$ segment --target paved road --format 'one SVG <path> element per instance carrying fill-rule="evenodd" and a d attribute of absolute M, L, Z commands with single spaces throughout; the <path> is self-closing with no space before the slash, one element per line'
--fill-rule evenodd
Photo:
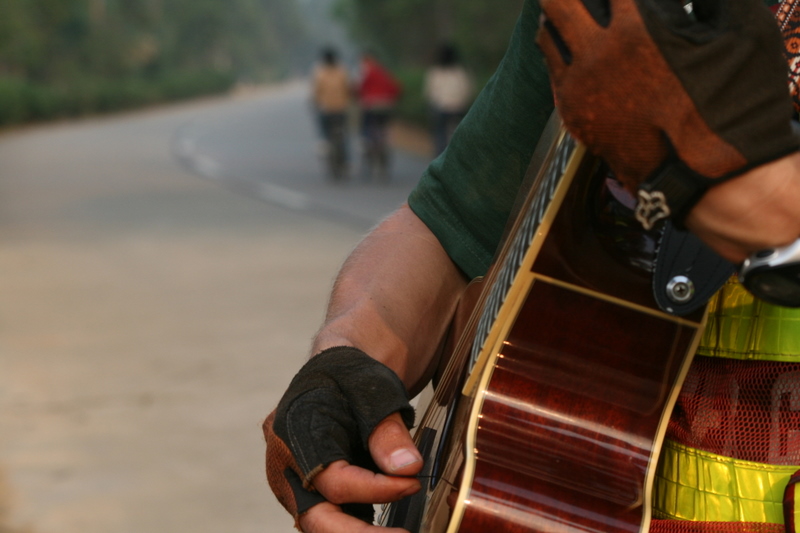
<path fill-rule="evenodd" d="M 29 531 L 33 533 L 235 533 L 292 531 L 291 521 L 270 496 L 262 472 L 261 418 L 275 405 L 288 380 L 305 357 L 308 341 L 318 326 L 333 273 L 365 229 L 401 201 L 425 159 L 401 156 L 395 182 L 387 186 L 357 183 L 335 188 L 320 180 L 303 89 L 291 86 L 124 116 L 33 128 L 0 135 L 0 452 L 0 531 Z M 270 203 L 246 196 L 243 192 L 270 198 Z"/>
<path fill-rule="evenodd" d="M 266 99 L 259 98 L 229 106 L 223 106 L 183 125 L 176 133 L 173 144 L 175 154 L 192 171 L 235 188 L 246 195 L 255 196 L 290 208 L 304 210 L 319 216 L 361 228 L 369 228 L 377 220 L 403 202 L 427 163 L 426 157 L 400 150 L 394 152 L 391 179 L 387 182 L 370 180 L 360 167 L 359 144 L 355 135 L 349 143 L 352 162 L 351 177 L 346 183 L 336 185 L 326 179 L 315 141 L 315 127 L 310 115 L 305 85 L 289 83 Z M 395 130 L 396 141 L 403 145 L 403 134 Z"/>

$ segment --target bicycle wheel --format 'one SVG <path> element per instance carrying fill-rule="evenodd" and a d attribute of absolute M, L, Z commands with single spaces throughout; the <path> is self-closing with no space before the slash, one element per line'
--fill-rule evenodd
<path fill-rule="evenodd" d="M 382 181 L 388 180 L 388 173 L 390 161 L 390 151 L 388 143 L 388 130 L 389 114 L 384 111 L 367 111 L 365 115 L 363 128 L 364 138 L 364 163 L 363 174 L 365 179 L 376 178 Z"/>
<path fill-rule="evenodd" d="M 332 120 L 330 124 L 327 152 L 327 159 L 328 173 L 331 179 L 335 181 L 341 181 L 347 177 L 347 152 L 346 145 L 347 141 L 344 117 L 336 117 L 336 120 Z"/>

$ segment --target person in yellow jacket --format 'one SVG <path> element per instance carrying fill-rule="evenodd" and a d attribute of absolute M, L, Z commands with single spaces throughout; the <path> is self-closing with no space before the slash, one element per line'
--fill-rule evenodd
<path fill-rule="evenodd" d="M 347 158 L 346 150 L 347 122 L 348 113 L 352 104 L 352 90 L 351 81 L 347 70 L 340 61 L 339 56 L 336 50 L 330 47 L 322 49 L 320 61 L 314 68 L 312 74 L 312 100 L 320 131 L 324 142 L 323 149 L 327 156 L 331 150 L 342 150 L 345 162 Z"/>

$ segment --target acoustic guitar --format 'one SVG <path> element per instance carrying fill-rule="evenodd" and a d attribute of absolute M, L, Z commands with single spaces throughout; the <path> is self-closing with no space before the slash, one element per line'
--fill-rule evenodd
<path fill-rule="evenodd" d="M 426 462 L 421 475 L 423 491 L 385 508 L 379 523 L 417 533 L 642 532 L 649 530 L 652 481 L 668 418 L 705 322 L 704 307 L 680 318 L 660 310 L 653 297 L 652 266 L 658 241 L 657 231 L 645 232 L 634 219 L 629 199 L 601 161 L 591 155 L 566 132 L 557 116 L 548 125 L 532 161 L 532 185 L 495 261 L 468 307 L 474 308 L 453 346 L 428 408 L 414 436 Z"/>

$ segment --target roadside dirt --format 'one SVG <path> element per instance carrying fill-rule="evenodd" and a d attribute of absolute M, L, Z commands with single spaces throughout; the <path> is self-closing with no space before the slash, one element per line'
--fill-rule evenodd
<path fill-rule="evenodd" d="M 0 533 L 33 533 L 33 530 L 29 528 L 18 528 L 10 526 L 10 517 L 13 505 L 13 495 L 11 490 L 6 482 L 4 474 L 0 470 Z"/>

